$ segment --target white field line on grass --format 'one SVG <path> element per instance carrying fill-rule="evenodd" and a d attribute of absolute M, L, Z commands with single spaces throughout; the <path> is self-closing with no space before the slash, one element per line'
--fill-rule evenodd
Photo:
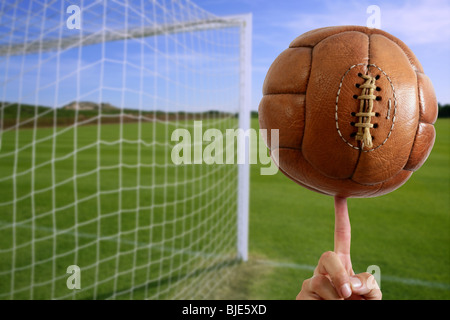
<path fill-rule="evenodd" d="M 95 239 L 98 241 L 118 242 L 130 245 L 137 245 L 138 247 L 153 248 L 157 250 L 193 256 L 201 256 L 207 258 L 216 257 L 217 254 L 203 252 L 186 249 L 180 249 L 172 247 L 168 247 L 158 244 L 154 244 L 118 238 L 120 236 L 115 236 L 99 237 L 93 234 L 77 232 L 78 238 Z M 409 278 L 404 278 L 385 274 L 381 274 L 381 280 L 384 281 L 403 284 L 411 286 L 418 286 L 446 290 L 450 290 L 450 284 Z M 295 269 L 314 272 L 315 266 L 310 265 L 285 262 L 281 262 L 268 260 L 256 259 L 255 262 L 278 268 L 286 268 Z M 49 227 L 35 226 L 35 229 L 40 231 L 52 233 L 55 232 L 59 235 L 75 236 L 75 233 L 67 231 L 54 229 Z M 31 225 L 27 224 L 16 223 L 14 227 L 28 229 L 34 228 Z M 0 221 L 0 225 L 13 227 L 13 224 L 4 221 Z M 1 274 L 5 273 L 4 271 L 0 273 Z"/>
<path fill-rule="evenodd" d="M 403 278 L 395 276 L 390 275 L 386 275 L 381 272 L 381 281 L 391 282 L 395 283 L 399 283 L 412 286 L 419 286 L 432 288 L 437 289 L 450 290 L 450 284 L 443 283 L 437 282 L 433 282 L 424 280 L 408 278 Z M 284 262 L 280 262 L 265 260 L 257 260 L 257 262 L 275 267 L 282 268 L 288 268 L 314 272 L 316 266 Z"/>

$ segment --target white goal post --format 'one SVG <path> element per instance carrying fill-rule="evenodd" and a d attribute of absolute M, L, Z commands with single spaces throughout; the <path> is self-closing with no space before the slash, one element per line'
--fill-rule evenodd
<path fill-rule="evenodd" d="M 0 230 L 0 299 L 183 299 L 220 298 L 220 288 L 232 274 L 239 262 L 248 260 L 249 166 L 249 147 L 241 134 L 238 152 L 245 156 L 245 164 L 173 164 L 170 153 L 176 142 L 171 140 L 171 133 L 179 127 L 194 133 L 194 121 L 202 121 L 203 128 L 250 130 L 252 14 L 220 17 L 203 10 L 189 0 L 86 0 L 74 1 L 52 0 L 30 1 L 4 1 L 0 6 Z"/>
<path fill-rule="evenodd" d="M 245 131 L 251 129 L 250 119 L 251 97 L 251 75 L 252 21 L 252 15 L 246 15 L 241 18 L 243 27 L 241 28 L 240 39 L 241 46 L 240 55 L 240 96 L 239 127 Z M 240 258 L 244 261 L 248 261 L 248 256 L 249 204 L 249 184 L 250 178 L 249 165 L 250 161 L 249 156 L 249 151 L 250 147 L 246 147 L 245 141 L 241 141 L 240 145 L 242 149 L 240 151 L 244 156 L 244 164 L 239 164 L 238 209 L 238 251 Z"/>

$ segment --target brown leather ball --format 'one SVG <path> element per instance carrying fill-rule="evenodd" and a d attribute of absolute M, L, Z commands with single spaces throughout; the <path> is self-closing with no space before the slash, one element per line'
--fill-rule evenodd
<path fill-rule="evenodd" d="M 414 172 L 422 166 L 432 149 L 435 138 L 435 123 L 438 110 L 436 97 L 431 81 L 424 73 L 422 66 L 413 53 L 402 41 L 384 31 L 360 26 L 340 26 L 322 28 L 310 31 L 298 37 L 275 60 L 268 71 L 263 86 L 263 97 L 259 106 L 259 128 L 268 130 L 266 144 L 270 148 L 272 158 L 282 172 L 295 182 L 311 190 L 332 196 L 353 197 L 373 197 L 389 193 L 404 184 Z M 278 144 L 271 139 L 270 129 L 279 129 Z"/>

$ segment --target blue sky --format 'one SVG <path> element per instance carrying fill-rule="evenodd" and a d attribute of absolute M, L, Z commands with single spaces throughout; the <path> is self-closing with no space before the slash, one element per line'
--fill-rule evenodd
<path fill-rule="evenodd" d="M 365 25 L 370 14 L 365 13 L 369 5 L 376 5 L 380 7 L 381 19 L 381 28 L 399 38 L 409 46 L 423 65 L 425 72 L 432 80 L 439 103 L 450 103 L 450 0 L 430 0 L 424 1 L 414 0 L 392 1 L 360 0 L 356 1 L 338 0 L 295 0 L 193 0 L 197 5 L 217 15 L 228 15 L 248 13 L 253 13 L 253 49 L 252 64 L 253 72 L 252 109 L 256 109 L 262 96 L 261 90 L 265 75 L 270 65 L 280 52 L 284 50 L 295 37 L 307 31 L 321 27 L 337 25 Z"/>
<path fill-rule="evenodd" d="M 119 108 L 166 111 L 197 111 L 218 110 L 237 111 L 239 104 L 239 28 L 210 29 L 187 33 L 181 32 L 125 40 L 101 41 L 103 36 L 120 35 L 126 30 L 135 31 L 142 27 L 159 27 L 192 20 L 192 16 L 200 20 L 210 15 L 185 0 L 178 1 L 122 0 L 56 0 L 52 1 L 26 0 L 15 2 L 8 0 L 0 9 L 0 49 L 19 54 L 0 55 L 0 101 L 17 102 L 22 104 L 41 105 L 59 108 L 75 101 L 107 102 Z M 66 21 L 71 19 L 72 12 L 65 10 L 71 5 L 79 5 L 81 14 L 80 29 L 67 27 Z M 21 50 L 13 51 L 14 47 L 23 48 L 23 43 L 34 44 L 36 48 L 49 48 L 49 50 L 32 50 L 24 54 Z M 97 39 L 88 45 L 80 45 L 80 36 L 84 39 Z M 65 40 L 66 48 L 60 40 Z"/>
<path fill-rule="evenodd" d="M 228 94 L 231 90 L 237 91 L 239 84 L 236 80 L 238 69 L 230 66 L 236 66 L 238 57 L 237 30 L 222 31 L 217 36 L 225 43 L 213 60 L 192 59 L 193 49 L 199 54 L 217 51 L 204 40 L 215 33 L 198 32 L 185 38 L 185 34 L 171 35 L 169 42 L 159 37 L 150 37 L 129 41 L 125 47 L 123 41 L 73 48 L 60 53 L 46 52 L 41 55 L 36 54 L 13 56 L 7 59 L 0 57 L 0 78 L 5 84 L 0 93 L 0 101 L 14 101 L 59 107 L 71 102 L 75 99 L 108 102 L 120 107 L 162 110 L 208 110 L 212 107 L 220 109 L 237 108 L 238 102 Z M 450 0 L 410 0 L 396 1 L 360 0 L 356 1 L 338 0 L 191 0 L 202 9 L 219 16 L 253 13 L 252 96 L 252 109 L 257 110 L 262 94 L 262 85 L 268 69 L 278 54 L 288 47 L 292 40 L 307 31 L 321 27 L 339 25 L 366 25 L 368 17 L 367 8 L 371 5 L 379 5 L 381 13 L 381 28 L 404 41 L 413 51 L 421 62 L 427 75 L 432 79 L 439 103 L 450 103 Z M 108 12 L 103 18 L 103 1 L 85 0 L 57 0 L 46 6 L 40 1 L 22 0 L 16 13 L 13 6 L 0 18 L 0 44 L 17 43 L 34 39 L 40 36 L 44 39 L 75 35 L 81 31 L 67 29 L 65 21 L 69 16 L 65 9 L 70 4 L 80 4 L 83 13 L 82 30 L 85 34 L 100 32 L 104 22 L 107 29 L 124 28 L 124 10 L 122 2 L 106 1 Z M 156 6 L 157 14 L 151 1 L 142 2 L 146 8 L 143 12 L 140 7 L 141 1 L 133 1 L 133 10 L 127 10 L 128 21 L 138 26 L 144 21 L 149 24 L 159 16 L 163 18 L 173 7 Z M 174 3 L 179 16 L 188 15 L 184 1 Z M 205 76 L 202 72 L 205 66 L 211 69 Z M 141 43 L 145 44 L 145 55 L 141 51 Z M 227 34 L 234 40 L 228 45 Z"/>

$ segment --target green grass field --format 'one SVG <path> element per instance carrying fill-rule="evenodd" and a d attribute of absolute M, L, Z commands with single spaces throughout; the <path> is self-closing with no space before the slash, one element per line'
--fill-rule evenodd
<path fill-rule="evenodd" d="M 214 286 L 213 278 L 231 272 L 229 267 L 236 264 L 236 231 L 237 165 L 194 165 L 176 166 L 171 162 L 170 153 L 174 144 L 170 140 L 172 131 L 184 123 L 168 124 L 157 122 L 72 127 L 46 128 L 11 130 L 3 132 L 0 161 L 0 299 L 51 299 L 58 298 L 95 299 L 112 298 L 127 299 L 189 297 L 203 298 Z M 66 267 L 77 264 L 81 269 L 81 290 L 70 291 L 66 285 Z M 236 127 L 237 119 L 233 117 L 210 122 L 213 126 Z M 192 132 L 192 124 L 188 121 L 186 125 Z"/>
<path fill-rule="evenodd" d="M 437 136 L 436 142 L 430 156 L 421 169 L 414 173 L 406 184 L 390 194 L 377 198 L 348 200 L 350 218 L 352 226 L 352 246 L 351 251 L 353 266 L 356 273 L 365 272 L 369 265 L 379 265 L 381 273 L 381 287 L 384 299 L 450 299 L 450 119 L 438 119 L 436 124 Z M 281 173 L 273 176 L 260 176 L 258 165 L 253 165 L 251 173 L 250 253 L 267 268 L 264 276 L 249 285 L 249 299 L 294 299 L 300 290 L 302 281 L 312 276 L 312 270 L 322 253 L 333 248 L 334 211 L 332 198 L 312 192 L 297 185 Z M 256 119 L 252 126 L 257 127 Z"/>
<path fill-rule="evenodd" d="M 169 165 L 171 145 L 167 143 L 175 126 L 149 122 L 120 124 L 82 126 L 75 130 L 63 127 L 13 130 L 2 133 L 0 160 L 0 299 L 98 298 L 168 298 L 172 297 L 232 299 L 294 299 L 300 289 L 302 281 L 312 275 L 312 271 L 322 253 L 333 248 L 334 211 L 332 198 L 314 193 L 299 186 L 280 173 L 273 176 L 260 176 L 260 164 L 251 165 L 250 198 L 250 260 L 246 263 L 236 263 L 236 165 L 197 165 L 179 166 Z M 379 265 L 381 272 L 381 288 L 385 299 L 450 299 L 450 171 L 450 119 L 439 119 L 436 124 L 437 140 L 430 157 L 425 164 L 403 187 L 388 195 L 371 199 L 348 199 L 352 229 L 352 260 L 355 272 L 364 272 L 369 265 Z M 73 264 L 80 265 L 82 272 L 82 291 L 69 291 L 66 286 L 66 267 Z M 235 118 L 210 123 L 211 127 L 236 128 Z M 205 297 L 199 293 L 203 287 L 215 292 Z M 252 127 L 258 129 L 257 119 L 252 119 Z M 219 282 L 222 277 L 229 280 Z"/>

